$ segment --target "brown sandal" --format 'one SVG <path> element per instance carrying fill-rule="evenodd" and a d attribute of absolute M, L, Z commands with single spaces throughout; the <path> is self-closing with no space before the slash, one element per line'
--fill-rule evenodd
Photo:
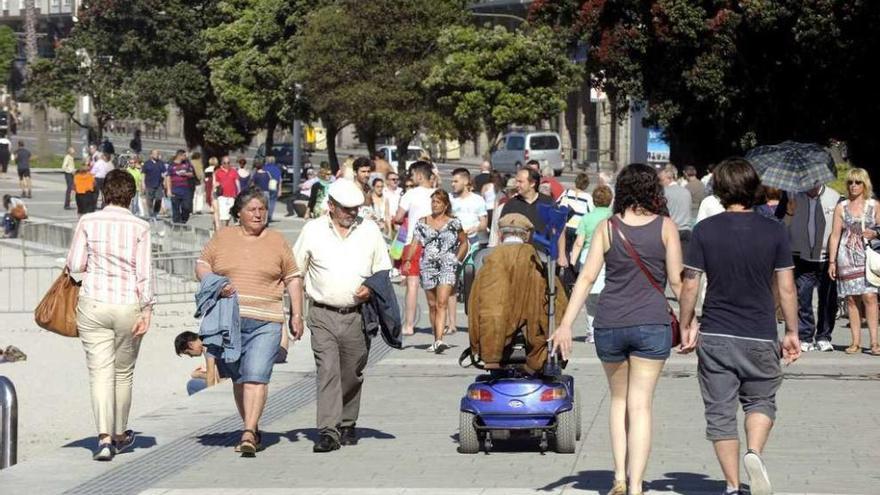
<path fill-rule="evenodd" d="M 255 431 L 249 429 L 245 429 L 242 433 L 243 438 L 245 434 L 250 433 L 253 437 L 254 441 L 243 439 L 241 440 L 236 448 L 236 451 L 241 453 L 242 457 L 255 457 L 258 447 L 257 435 Z"/>
<path fill-rule="evenodd" d="M 880 345 L 873 345 L 869 351 L 871 355 L 876 356 L 880 356 Z"/>
<path fill-rule="evenodd" d="M 854 354 L 859 353 L 861 352 L 861 348 L 859 344 L 854 344 L 846 348 L 844 352 L 847 354 Z"/>

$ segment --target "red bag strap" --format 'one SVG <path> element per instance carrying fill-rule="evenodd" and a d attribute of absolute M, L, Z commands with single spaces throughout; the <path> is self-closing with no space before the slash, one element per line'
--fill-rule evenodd
<path fill-rule="evenodd" d="M 634 247 L 625 236 L 620 229 L 617 222 L 620 221 L 613 215 L 609 221 L 613 229 L 618 235 L 625 249 L 630 257 L 639 267 L 653 287 L 662 295 L 669 311 L 675 319 L 675 314 L 673 309 L 666 298 L 665 290 L 658 283 L 642 260 Z"/>

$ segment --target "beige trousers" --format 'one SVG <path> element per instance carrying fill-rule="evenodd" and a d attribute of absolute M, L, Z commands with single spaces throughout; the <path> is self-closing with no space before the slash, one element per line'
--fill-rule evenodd
<path fill-rule="evenodd" d="M 121 435 L 126 431 L 131 403 L 131 396 L 134 369 L 141 339 L 133 337 L 131 331 L 140 314 L 139 304 L 124 305 L 103 303 L 92 299 L 80 297 L 77 308 L 77 324 L 80 338 L 86 355 L 89 372 L 92 404 L 98 435 L 109 434 Z"/>

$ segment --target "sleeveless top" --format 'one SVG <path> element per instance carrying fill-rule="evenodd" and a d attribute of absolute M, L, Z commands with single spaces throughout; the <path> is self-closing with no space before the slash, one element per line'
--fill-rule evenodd
<path fill-rule="evenodd" d="M 614 328 L 671 323 L 665 296 L 655 289 L 637 264 L 629 255 L 616 231 L 612 228 L 612 238 L 609 251 L 605 255 L 605 286 L 600 295 L 598 303 L 598 309 L 594 322 L 594 328 Z M 666 287 L 666 249 L 662 240 L 663 217 L 658 215 L 654 220 L 644 226 L 629 226 L 614 216 L 617 226 L 634 248 L 643 262 L 661 287 Z"/>

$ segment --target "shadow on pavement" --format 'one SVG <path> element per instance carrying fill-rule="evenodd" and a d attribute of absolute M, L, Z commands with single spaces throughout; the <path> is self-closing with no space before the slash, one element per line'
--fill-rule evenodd
<path fill-rule="evenodd" d="M 140 449 L 147 449 L 157 446 L 156 438 L 153 436 L 144 436 L 139 432 L 135 432 L 136 437 L 133 446 L 125 452 L 129 452 Z M 82 448 L 91 451 L 95 450 L 97 443 L 97 439 L 95 436 L 92 436 L 71 442 L 62 446 L 64 448 Z"/>
<path fill-rule="evenodd" d="M 314 443 L 318 441 L 320 432 L 317 428 L 305 428 L 292 430 L 283 435 L 286 438 L 291 442 L 297 442 L 303 440 L 307 440 Z M 358 439 L 364 439 L 371 438 L 383 440 L 397 438 L 393 435 L 376 429 L 356 427 L 356 431 Z"/>
<path fill-rule="evenodd" d="M 721 493 L 726 488 L 726 483 L 722 480 L 711 479 L 702 474 L 679 472 L 664 473 L 664 478 L 646 482 L 644 487 L 645 491 L 670 492 L 685 494 Z M 544 491 L 550 491 L 568 485 L 573 489 L 594 491 L 605 493 L 611 489 L 614 479 L 613 471 L 605 470 L 601 471 L 582 471 L 574 475 L 568 476 L 537 489 Z"/>
<path fill-rule="evenodd" d="M 535 453 L 543 455 L 545 452 L 541 451 L 539 438 L 532 438 L 524 434 L 520 434 L 504 440 L 494 440 L 492 446 L 488 454 L 485 452 L 485 448 L 481 445 L 480 454 L 486 455 L 507 453 Z M 460 444 L 459 432 L 448 436 L 455 444 Z M 552 445 L 546 452 L 553 452 Z"/>

